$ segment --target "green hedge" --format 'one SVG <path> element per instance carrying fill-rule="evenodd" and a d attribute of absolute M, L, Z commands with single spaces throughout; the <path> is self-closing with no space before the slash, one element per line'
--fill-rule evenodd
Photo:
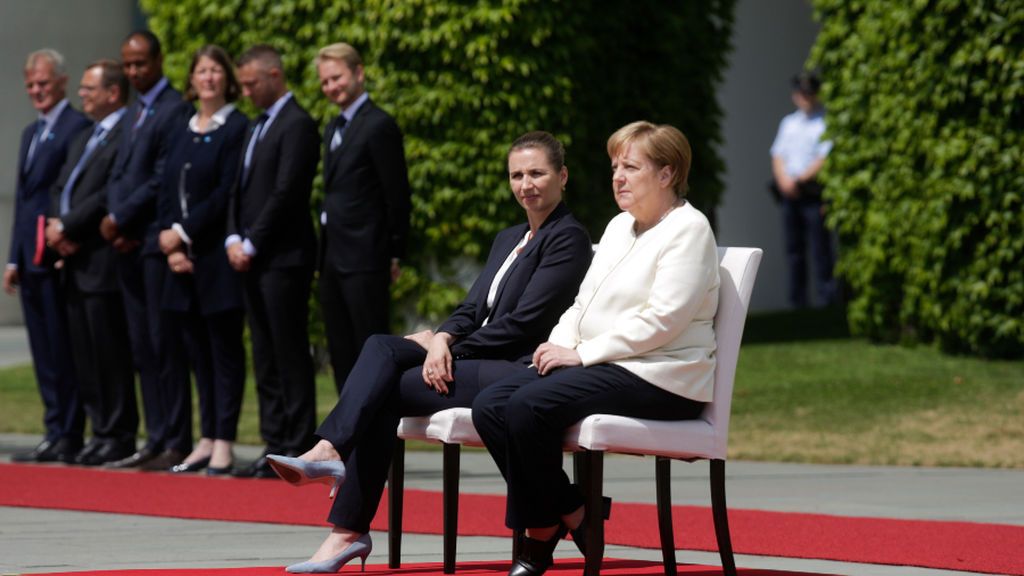
<path fill-rule="evenodd" d="M 690 136 L 696 159 L 691 181 L 695 202 L 710 212 L 720 197 L 722 162 L 717 153 L 720 113 L 714 94 L 728 51 L 734 0 L 623 2 L 574 2 L 551 0 L 460 1 L 452 0 L 179 0 L 140 0 L 151 27 L 166 43 L 168 74 L 179 87 L 183 83 L 191 53 L 204 43 L 217 43 L 235 55 L 253 43 L 267 42 L 284 51 L 287 75 L 298 100 L 324 123 L 338 111 L 321 96 L 312 60 L 321 45 L 344 40 L 359 48 L 367 64 L 368 90 L 379 105 L 395 116 L 404 133 L 413 194 L 411 255 L 393 296 L 430 320 L 446 314 L 464 294 L 464 285 L 453 276 L 454 262 L 483 259 L 495 232 L 524 218 L 508 189 L 505 160 L 508 143 L 527 130 L 546 129 L 567 143 L 570 174 L 568 201 L 596 237 L 616 210 L 611 195 L 604 141 L 615 128 L 640 118 L 676 124 Z"/>
<path fill-rule="evenodd" d="M 1024 353 L 1024 134 L 1024 9 L 1019 1 L 989 0 L 815 0 L 816 15 L 823 25 L 809 63 L 821 69 L 825 80 L 824 97 L 829 109 L 829 134 L 836 144 L 823 173 L 831 203 L 830 220 L 842 239 L 839 271 L 853 290 L 848 316 L 853 332 L 888 341 L 937 341 L 945 351 L 991 356 L 1018 357 Z"/>

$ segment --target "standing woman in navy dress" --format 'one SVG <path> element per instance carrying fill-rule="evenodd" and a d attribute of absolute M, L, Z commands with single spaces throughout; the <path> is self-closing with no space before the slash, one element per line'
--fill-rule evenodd
<path fill-rule="evenodd" d="M 170 324 L 182 330 L 194 372 L 199 396 L 201 439 L 182 463 L 170 469 L 175 472 L 191 472 L 206 468 L 208 475 L 227 474 L 231 469 L 245 374 L 245 360 L 242 339 L 244 319 L 241 280 L 229 264 L 223 247 L 227 217 L 228 197 L 238 169 L 248 119 L 232 105 L 241 91 L 228 54 L 219 46 L 207 45 L 197 51 L 192 61 L 185 98 L 198 102 L 198 111 L 176 135 L 164 172 L 164 184 L 159 196 L 160 244 L 172 273 L 167 277 L 162 298 L 162 309 L 176 315 L 178 321 Z"/>

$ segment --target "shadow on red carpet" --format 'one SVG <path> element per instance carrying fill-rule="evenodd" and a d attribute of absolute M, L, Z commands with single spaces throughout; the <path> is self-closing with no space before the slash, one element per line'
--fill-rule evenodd
<path fill-rule="evenodd" d="M 39 574 L 34 576 L 271 576 L 280 576 L 287 574 L 282 567 L 248 567 L 246 568 L 196 569 L 111 570 L 80 572 L 66 572 Z M 444 576 L 441 563 L 410 564 L 394 570 L 388 568 L 386 564 L 366 566 L 366 571 L 361 573 L 358 564 L 346 566 L 340 573 L 347 574 L 414 576 Z M 607 576 L 650 576 L 663 574 L 662 564 L 654 562 L 634 560 L 607 559 L 603 562 L 601 574 Z M 462 576 L 495 576 L 507 574 L 510 565 L 506 562 L 463 562 L 458 564 L 457 575 Z M 554 567 L 545 573 L 549 576 L 577 576 L 583 572 L 583 561 L 557 561 Z M 696 565 L 679 565 L 678 573 L 688 576 L 719 576 L 723 573 L 720 568 Z M 739 569 L 739 576 L 822 576 L 809 573 L 752 569 Z"/>
<path fill-rule="evenodd" d="M 196 477 L 38 465 L 0 464 L 0 505 L 216 520 L 324 526 L 329 504 L 326 488 L 318 485 L 294 488 L 280 481 Z M 1010 525 L 852 517 L 732 509 L 729 514 L 735 552 L 742 554 L 819 559 L 861 563 L 901 565 L 1024 576 L 1024 527 Z M 616 502 L 606 528 L 606 540 L 611 544 L 648 548 L 660 547 L 654 505 Z M 504 496 L 465 494 L 460 495 L 459 534 L 506 537 L 511 533 L 503 526 Z M 717 550 L 710 510 L 704 507 L 674 506 L 673 511 L 677 548 L 708 551 Z M 407 490 L 403 527 L 409 533 L 436 534 L 442 533 L 441 494 L 429 491 Z M 386 497 L 371 527 L 375 530 L 387 530 Z"/>

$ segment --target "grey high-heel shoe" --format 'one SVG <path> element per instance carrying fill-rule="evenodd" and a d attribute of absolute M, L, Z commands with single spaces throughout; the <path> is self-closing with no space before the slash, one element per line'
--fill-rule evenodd
<path fill-rule="evenodd" d="M 319 562 L 308 561 L 291 565 L 285 568 L 288 573 L 334 573 L 338 571 L 354 558 L 358 557 L 361 561 L 361 571 L 365 571 L 365 562 L 372 549 L 372 541 L 368 533 L 361 536 L 335 557 Z"/>
<path fill-rule="evenodd" d="M 344 481 L 346 473 L 344 463 L 340 461 L 322 461 L 310 462 L 299 458 L 276 455 L 266 455 L 267 460 L 272 468 L 281 478 L 290 483 L 297 486 L 315 482 L 328 484 L 332 487 L 328 498 L 333 498 Z"/>

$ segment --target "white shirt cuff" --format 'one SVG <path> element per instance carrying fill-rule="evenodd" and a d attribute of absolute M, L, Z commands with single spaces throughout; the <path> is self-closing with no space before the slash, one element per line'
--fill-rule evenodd
<path fill-rule="evenodd" d="M 241 236 L 237 234 L 232 234 L 227 237 L 224 243 L 224 247 L 227 248 L 237 243 L 240 243 L 242 240 Z"/>
<path fill-rule="evenodd" d="M 17 272 L 18 268 L 17 264 L 13 263 L 9 263 L 5 265 L 7 270 L 13 270 Z"/>
<path fill-rule="evenodd" d="M 185 244 L 191 246 L 192 242 L 191 238 L 189 236 L 185 231 L 183 227 L 180 223 L 173 223 L 171 229 L 177 233 Z"/>
<path fill-rule="evenodd" d="M 247 237 L 242 243 L 243 253 L 249 256 L 254 256 L 257 254 L 257 250 Z"/>
<path fill-rule="evenodd" d="M 114 213 L 112 212 L 111 211 L 108 215 L 108 216 L 113 223 L 116 224 L 117 224 L 117 219 Z"/>
<path fill-rule="evenodd" d="M 327 222 L 327 216 L 325 211 L 322 211 L 320 217 L 320 222 L 322 226 L 325 226 Z"/>

